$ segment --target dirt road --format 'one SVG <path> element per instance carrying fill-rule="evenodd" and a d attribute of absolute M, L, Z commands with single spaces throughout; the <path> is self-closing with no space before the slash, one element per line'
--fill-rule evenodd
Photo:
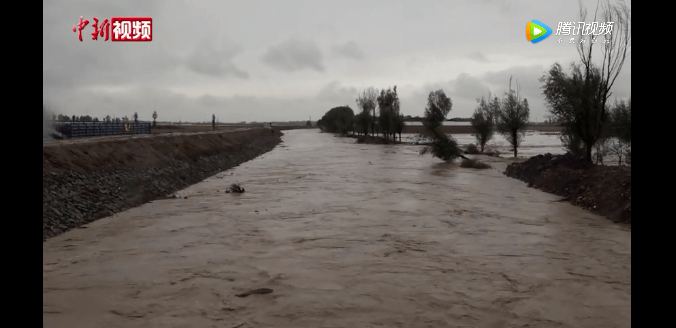
<path fill-rule="evenodd" d="M 443 163 L 431 157 L 417 155 L 418 146 L 356 145 L 353 139 L 337 138 L 311 130 L 294 130 L 283 136 L 284 143 L 269 153 L 179 192 L 180 198 L 152 202 L 47 240 L 43 245 L 43 326 L 47 327 L 631 327 L 631 231 L 615 224 L 501 174 L 509 160 L 490 159 L 497 169 L 478 171 Z M 228 185 L 237 180 L 247 189 L 244 194 L 224 193 Z M 264 288 L 273 290 L 237 297 L 247 291 Z"/>

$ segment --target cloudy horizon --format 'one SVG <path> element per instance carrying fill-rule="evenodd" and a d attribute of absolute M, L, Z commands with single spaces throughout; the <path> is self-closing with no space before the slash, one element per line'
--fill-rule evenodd
<path fill-rule="evenodd" d="M 538 80 L 556 61 L 567 69 L 571 62 L 580 62 L 575 45 L 557 41 L 556 29 L 558 22 L 579 21 L 578 1 L 483 1 L 343 1 L 339 2 L 269 1 L 228 2 L 224 1 L 103 2 L 95 3 L 81 1 L 43 2 L 43 103 L 57 114 L 130 117 L 137 111 L 141 120 L 151 120 L 152 111 L 157 111 L 159 121 L 210 121 L 213 113 L 223 122 L 316 120 L 333 107 L 347 105 L 357 112 L 355 98 L 360 90 L 370 87 L 385 89 L 397 86 L 403 115 L 422 116 L 429 92 L 442 88 L 454 103 L 449 117 L 469 117 L 476 106 L 476 99 L 489 93 L 501 95 L 508 90 L 511 75 L 531 107 L 531 121 L 543 121 L 547 113 Z M 93 17 L 102 20 L 114 16 L 150 16 L 153 20 L 153 40 L 149 42 L 115 42 L 91 39 Z M 611 102 L 630 98 L 631 60 L 629 55 L 612 89 Z M 555 32 L 542 42 L 532 44 L 525 39 L 525 24 L 534 19 L 547 24 Z M 82 32 L 83 43 L 71 29 L 82 16 L 91 22 Z M 592 22 L 597 1 L 586 0 L 582 2 L 590 13 L 585 21 Z M 597 48 L 596 60 L 601 57 L 601 49 Z"/>

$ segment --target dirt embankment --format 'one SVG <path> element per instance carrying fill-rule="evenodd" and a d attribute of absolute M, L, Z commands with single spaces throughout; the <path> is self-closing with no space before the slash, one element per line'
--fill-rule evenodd
<path fill-rule="evenodd" d="M 159 136 L 135 139 L 114 139 L 77 143 L 59 143 L 43 145 L 43 240 L 93 221 L 158 198 L 162 198 L 208 177 L 252 159 L 272 149 L 281 142 L 281 132 L 269 129 L 259 128 L 241 131 Z"/>
<path fill-rule="evenodd" d="M 504 173 L 509 176 L 526 182 L 532 187 L 564 197 L 573 204 L 607 217 L 616 222 L 631 223 L 631 166 L 603 166 L 586 163 L 580 158 L 568 154 L 555 156 L 547 154 L 532 157 L 524 162 L 510 164 Z"/>

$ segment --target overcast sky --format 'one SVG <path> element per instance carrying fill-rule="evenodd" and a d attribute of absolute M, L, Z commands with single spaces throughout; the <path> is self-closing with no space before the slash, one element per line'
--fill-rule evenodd
<path fill-rule="evenodd" d="M 502 1 L 498 0 L 468 1 L 251 1 L 43 1 L 43 102 L 57 114 L 130 117 L 137 111 L 140 119 L 151 120 L 152 111 L 157 111 L 160 121 L 210 121 L 213 112 L 221 122 L 257 121 L 317 120 L 332 107 L 347 105 L 357 111 L 355 98 L 360 90 L 369 87 L 380 89 L 397 86 L 403 115 L 422 116 L 429 92 L 441 88 L 454 101 L 450 117 L 469 117 L 476 106 L 476 99 L 490 92 L 501 95 L 508 89 L 510 74 L 520 83 L 522 93 L 531 107 L 531 121 L 542 121 L 546 112 L 538 79 L 555 61 L 567 68 L 572 61 L 579 61 L 575 45 L 555 35 L 558 22 L 579 21 L 578 1 L 562 0 Z M 150 16 L 153 20 L 153 40 L 149 42 L 115 42 L 91 39 L 93 16 L 101 20 L 115 16 Z M 613 88 L 611 100 L 630 98 L 631 60 L 629 56 Z M 526 23 L 535 19 L 555 30 L 548 38 L 536 44 L 526 41 Z M 81 16 L 91 22 L 82 32 L 83 43 L 71 29 Z M 590 14 L 585 21 L 592 22 L 597 0 L 584 0 Z"/>

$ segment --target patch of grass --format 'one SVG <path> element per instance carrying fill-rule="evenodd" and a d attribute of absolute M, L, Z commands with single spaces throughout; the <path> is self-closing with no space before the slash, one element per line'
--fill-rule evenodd
<path fill-rule="evenodd" d="M 460 167 L 466 168 L 485 169 L 489 169 L 493 167 L 488 164 L 487 164 L 475 159 L 464 159 L 460 165 Z"/>
<path fill-rule="evenodd" d="M 466 146 L 465 153 L 468 154 L 479 154 L 480 152 L 478 148 L 475 144 L 469 144 Z"/>

